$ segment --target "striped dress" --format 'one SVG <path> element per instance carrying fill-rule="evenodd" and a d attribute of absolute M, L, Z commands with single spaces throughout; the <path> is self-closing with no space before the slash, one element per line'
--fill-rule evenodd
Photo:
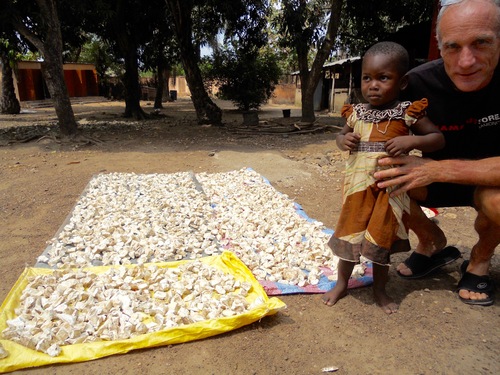
<path fill-rule="evenodd" d="M 379 189 L 372 174 L 379 168 L 377 160 L 388 155 L 384 149 L 385 141 L 398 136 L 409 135 L 411 125 L 424 115 L 427 107 L 427 99 L 414 102 L 400 102 L 394 108 L 383 110 L 367 109 L 366 104 L 346 105 L 342 108 L 342 116 L 347 118 L 347 125 L 362 136 L 357 149 L 350 152 L 346 165 L 343 194 L 343 205 L 335 231 L 328 243 L 335 255 L 344 260 L 358 262 L 361 255 L 377 264 L 387 265 L 390 261 L 390 254 L 409 250 L 408 231 L 408 221 L 411 201 L 406 193 L 391 198 L 388 193 L 395 188 Z"/>

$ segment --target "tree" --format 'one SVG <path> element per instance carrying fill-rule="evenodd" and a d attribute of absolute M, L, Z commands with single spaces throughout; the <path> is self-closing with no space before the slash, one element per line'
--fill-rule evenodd
<path fill-rule="evenodd" d="M 222 98 L 231 100 L 242 110 L 258 109 L 260 105 L 269 99 L 281 75 L 276 56 L 271 50 L 266 47 L 268 41 L 267 20 L 269 13 L 269 8 L 266 1 L 255 0 L 244 4 L 240 3 L 241 8 L 234 7 L 226 15 L 224 48 L 215 50 L 212 61 L 207 65 L 212 68 L 208 70 L 213 83 L 219 87 L 219 94 Z"/>
<path fill-rule="evenodd" d="M 302 117 L 304 121 L 314 120 L 313 96 L 322 73 L 322 66 L 334 48 L 351 53 L 360 53 L 365 47 L 398 27 L 418 22 L 431 14 L 433 0 L 410 0 L 398 3 L 385 0 L 374 2 L 360 2 L 355 0 L 153 0 L 146 2 L 138 0 L 91 0 L 80 2 L 69 0 L 4 0 L 0 2 L 0 19 L 7 20 L 43 57 L 42 71 L 57 112 L 62 135 L 73 135 L 77 129 L 64 81 L 62 63 L 65 58 L 75 58 L 82 55 L 83 38 L 93 32 L 109 45 L 109 50 L 122 59 L 125 67 L 126 106 L 125 115 L 143 119 L 145 115 L 140 106 L 139 68 L 155 54 L 146 48 L 149 44 L 155 48 L 152 35 L 164 25 L 171 23 L 199 122 L 216 124 L 221 122 L 221 111 L 210 98 L 204 87 L 199 65 L 200 59 L 200 46 L 214 42 L 218 33 L 224 30 L 226 39 L 237 45 L 238 51 L 267 40 L 262 31 L 269 27 L 261 22 L 269 11 L 269 1 L 272 1 L 272 11 L 279 4 L 279 11 L 272 25 L 278 32 L 273 35 L 280 35 L 280 45 L 289 56 L 296 55 L 302 86 Z M 155 68 L 160 76 L 164 69 L 160 66 L 168 61 L 155 60 Z M 174 45 L 167 36 L 164 47 L 170 48 Z"/>
<path fill-rule="evenodd" d="M 270 0 L 269 14 L 268 19 L 269 21 L 266 27 L 267 31 L 268 42 L 266 47 L 276 55 L 282 72 L 286 73 L 290 73 L 298 70 L 297 55 L 294 46 L 286 46 L 281 43 L 282 36 L 280 28 L 276 21 L 280 19 L 281 11 L 279 7 L 281 3 L 280 0 Z M 313 61 L 311 57 L 309 61 Z"/>
<path fill-rule="evenodd" d="M 139 17 L 141 10 L 137 7 L 141 5 L 133 0 L 116 0 L 115 7 L 110 20 L 109 20 L 111 32 L 123 58 L 125 67 L 125 72 L 123 77 L 123 81 L 125 88 L 125 101 L 126 105 L 124 117 L 133 117 L 137 119 L 143 119 L 147 116 L 140 105 L 141 94 L 139 80 L 138 50 L 140 42 L 138 39 L 141 34 L 141 24 L 136 21 L 143 17 Z"/>
<path fill-rule="evenodd" d="M 11 114 L 16 114 L 20 113 L 21 107 L 19 101 L 16 96 L 13 77 L 13 71 L 24 47 L 20 40 L 10 26 L 6 23 L 4 19 L 0 18 L 0 63 L 2 75 L 1 86 L 0 109 L 0 113 Z M 0 13 L 2 10 L 0 6 Z"/>
<path fill-rule="evenodd" d="M 317 0 L 309 2 L 305 0 L 283 0 L 282 11 L 275 23 L 280 29 L 282 36 L 281 45 L 285 47 L 293 47 L 297 54 L 302 96 L 302 121 L 307 122 L 315 120 L 313 97 L 315 91 L 322 74 L 322 68 L 334 45 L 340 21 L 340 16 L 343 2 L 339 0 Z M 312 44 L 319 45 L 310 69 L 308 58 Z M 326 32 L 321 36 L 321 29 L 326 22 Z"/>
<path fill-rule="evenodd" d="M 74 136 L 77 132 L 77 124 L 69 97 L 64 78 L 63 67 L 63 44 L 56 0 L 36 0 L 36 6 L 30 2 L 20 1 L 9 1 L 11 20 L 12 24 L 16 30 L 34 46 L 42 55 L 44 60 L 41 64 L 42 74 L 45 80 L 50 95 L 54 102 L 55 111 L 58 118 L 60 131 L 63 136 Z"/>
<path fill-rule="evenodd" d="M 152 38 L 149 42 L 145 44 L 141 55 L 141 59 L 143 63 L 143 70 L 147 70 L 154 71 L 156 86 L 156 94 L 154 104 L 154 108 L 163 108 L 162 102 L 165 95 L 168 95 L 168 80 L 169 72 L 178 61 L 177 45 L 174 39 L 174 33 L 169 22 L 160 22 L 153 32 Z"/>
<path fill-rule="evenodd" d="M 339 29 L 339 37 L 337 40 L 336 47 L 352 56 L 363 54 L 366 49 L 373 44 L 379 41 L 391 39 L 393 33 L 406 26 L 424 23 L 429 23 L 429 28 L 436 0 L 407 0 L 403 2 L 397 2 L 390 0 L 382 0 L 366 2 L 362 2 L 355 0 L 345 0 L 345 5 L 342 10 Z M 422 36 L 418 34 L 417 38 Z"/>
<path fill-rule="evenodd" d="M 240 110 L 247 111 L 251 109 L 257 109 L 270 98 L 275 87 L 279 80 L 281 74 L 276 57 L 268 51 L 263 51 L 256 55 L 240 53 L 242 52 L 225 49 L 216 53 L 211 60 L 209 71 L 207 75 L 211 78 L 211 82 L 219 88 L 219 96 L 224 99 L 233 101 Z"/>
<path fill-rule="evenodd" d="M 140 120 L 148 117 L 140 105 L 141 93 L 139 79 L 139 50 L 142 44 L 149 40 L 153 23 L 158 21 L 158 12 L 162 13 L 160 9 L 163 4 L 162 0 L 143 2 L 136 0 L 95 0 L 84 2 L 86 7 L 82 15 L 86 23 L 86 31 L 98 35 L 110 48 L 108 52 L 118 57 L 124 66 L 122 80 L 125 91 L 125 117 L 131 117 Z"/>
<path fill-rule="evenodd" d="M 218 106 L 211 100 L 205 89 L 200 69 L 198 65 L 199 59 L 199 49 L 196 48 L 193 39 L 193 27 L 192 12 L 194 11 L 195 5 L 193 0 L 165 0 L 169 8 L 174 25 L 176 37 L 180 52 L 180 57 L 186 76 L 186 80 L 190 90 L 192 99 L 197 115 L 198 123 L 202 124 L 206 123 L 221 124 L 222 112 Z"/>
<path fill-rule="evenodd" d="M 0 113 L 11 114 L 16 114 L 20 113 L 20 103 L 16 96 L 14 86 L 12 64 L 15 63 L 15 58 L 13 58 L 15 51 L 10 47 L 10 43 L 5 39 L 0 39 L 0 62 L 2 74 L 0 108 Z"/>
<path fill-rule="evenodd" d="M 19 38 L 17 38 L 14 32 L 4 17 L 0 17 L 0 63 L 2 75 L 1 86 L 0 109 L 0 113 L 12 114 L 16 114 L 20 113 L 20 103 L 16 96 L 15 92 L 13 76 L 13 69 L 20 51 L 22 50 Z M 0 15 L 5 11 L 3 3 L 0 7 Z"/>
<path fill-rule="evenodd" d="M 180 56 L 186 76 L 187 82 L 191 92 L 199 123 L 221 123 L 221 111 L 210 98 L 206 92 L 199 66 L 200 58 L 200 46 L 204 44 L 213 44 L 217 34 L 225 30 L 226 40 L 230 36 L 239 42 L 238 48 L 243 50 L 247 46 L 255 46 L 259 43 L 265 43 L 266 39 L 258 39 L 263 35 L 261 31 L 264 27 L 261 21 L 265 19 L 268 4 L 267 0 L 166 0 L 169 7 L 175 28 L 176 37 L 180 52 Z"/>
<path fill-rule="evenodd" d="M 87 33 L 87 41 L 82 45 L 77 62 L 90 63 L 94 64 L 99 84 L 100 95 L 108 97 L 110 94 L 110 83 L 109 81 L 110 73 L 115 76 L 121 76 L 123 69 L 123 65 L 119 62 L 114 53 L 109 53 L 112 49 L 111 43 L 92 33 Z"/>
<path fill-rule="evenodd" d="M 139 120 L 149 117 L 140 106 L 141 92 L 139 78 L 139 72 L 142 63 L 141 56 L 145 45 L 150 42 L 154 31 L 158 29 L 159 25 L 166 22 L 166 6 L 164 0 L 151 0 L 146 2 L 138 0 L 89 0 L 84 2 L 75 2 L 81 5 L 79 12 L 79 22 L 84 24 L 85 32 L 97 35 L 99 42 L 109 46 L 107 53 L 120 60 L 124 67 L 121 79 L 125 90 L 125 117 L 133 117 Z"/>
<path fill-rule="evenodd" d="M 282 0 L 280 12 L 274 17 L 272 24 L 278 32 L 279 45 L 283 48 L 294 48 L 297 56 L 302 93 L 302 121 L 314 121 L 314 94 L 322 73 L 324 63 L 334 50 L 350 56 L 362 54 L 366 48 L 377 41 L 387 39 L 400 27 L 417 24 L 431 19 L 434 0 L 410 0 L 403 2 L 397 2 L 386 0 L 364 2 L 355 0 Z M 311 52 L 314 57 L 311 62 Z"/>

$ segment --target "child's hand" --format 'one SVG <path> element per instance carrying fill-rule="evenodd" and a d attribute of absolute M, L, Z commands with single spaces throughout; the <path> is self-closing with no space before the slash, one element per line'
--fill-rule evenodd
<path fill-rule="evenodd" d="M 360 141 L 361 137 L 359 133 L 350 132 L 338 138 L 338 144 L 339 148 L 343 151 L 350 151 L 355 150 Z"/>
<path fill-rule="evenodd" d="M 414 148 L 414 141 L 413 143 L 414 137 L 412 136 L 401 136 L 388 140 L 385 144 L 385 149 L 387 153 L 391 156 L 395 157 L 409 152 Z"/>

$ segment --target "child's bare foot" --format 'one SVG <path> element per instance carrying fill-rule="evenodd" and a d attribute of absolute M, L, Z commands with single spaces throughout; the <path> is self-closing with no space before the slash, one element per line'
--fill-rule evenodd
<path fill-rule="evenodd" d="M 374 288 L 373 291 L 375 300 L 378 306 L 382 308 L 383 311 L 387 314 L 392 314 L 397 312 L 399 308 L 399 304 L 395 303 L 393 299 L 386 294 L 385 290 L 378 290 Z"/>
<path fill-rule="evenodd" d="M 322 296 L 322 300 L 324 304 L 328 306 L 332 306 L 336 304 L 339 300 L 345 297 L 348 293 L 346 288 L 341 287 L 337 284 L 334 288 L 331 289 Z"/>
<path fill-rule="evenodd" d="M 349 293 L 347 292 L 348 286 L 348 281 L 352 273 L 355 264 L 354 262 L 346 261 L 340 258 L 338 265 L 338 276 L 337 281 L 334 287 L 328 291 L 322 296 L 322 300 L 324 304 L 328 306 L 332 306 L 336 304 L 339 300 L 345 297 Z"/>

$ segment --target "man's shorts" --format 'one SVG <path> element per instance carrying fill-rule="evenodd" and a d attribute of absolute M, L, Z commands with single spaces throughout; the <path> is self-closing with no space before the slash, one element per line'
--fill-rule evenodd
<path fill-rule="evenodd" d="M 474 206 L 474 193 L 476 186 L 444 183 L 434 183 L 427 186 L 428 190 L 426 201 L 417 202 L 422 206 L 432 208 L 445 207 Z"/>

